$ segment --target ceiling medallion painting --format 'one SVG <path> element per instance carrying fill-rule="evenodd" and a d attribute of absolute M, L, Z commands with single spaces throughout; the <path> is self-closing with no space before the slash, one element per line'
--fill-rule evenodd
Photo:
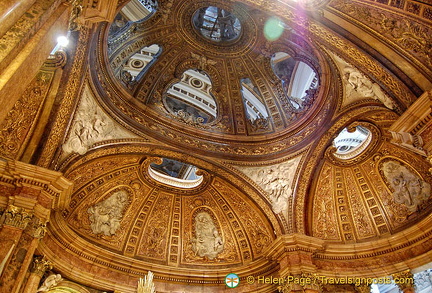
<path fill-rule="evenodd" d="M 329 66 L 310 42 L 280 20 L 283 31 L 280 38 L 271 42 L 266 40 L 263 31 L 267 14 L 243 5 L 232 5 L 225 2 L 218 2 L 211 6 L 195 1 L 174 2 L 167 23 L 161 23 L 158 13 L 137 24 L 134 30 L 124 35 L 123 44 L 109 42 L 110 38 L 123 38 L 119 35 L 106 37 L 109 26 L 102 26 L 95 49 L 102 53 L 95 56 L 99 60 L 91 71 L 95 87 L 106 110 L 114 114 L 120 123 L 126 123 L 136 131 L 152 136 L 169 144 L 181 145 L 212 156 L 224 155 L 232 158 L 263 157 L 274 154 L 282 154 L 294 150 L 300 150 L 335 109 L 331 105 L 335 103 L 338 95 L 336 87 L 328 83 L 330 77 L 321 73 Z M 118 80 L 112 78 L 138 51 L 153 44 L 158 44 L 160 51 L 150 67 L 139 73 L 128 93 L 124 91 Z M 109 62 L 112 73 L 104 69 Z M 202 29 L 206 30 L 207 38 L 201 35 Z M 217 35 L 223 39 L 214 40 L 212 35 Z M 226 18 L 228 22 L 224 24 L 218 22 Z M 107 51 L 108 59 L 103 59 Z M 326 93 L 327 101 L 322 97 Z M 197 24 L 202 27 L 198 31 Z"/>

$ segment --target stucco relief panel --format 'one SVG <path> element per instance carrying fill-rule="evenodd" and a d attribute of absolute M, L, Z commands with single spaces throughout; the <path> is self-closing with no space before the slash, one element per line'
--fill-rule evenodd
<path fill-rule="evenodd" d="M 128 131 L 119 125 L 102 110 L 95 100 L 91 91 L 88 85 L 86 85 L 83 92 L 82 96 L 73 121 L 66 141 L 62 147 L 63 148 L 63 158 L 72 153 L 77 153 L 81 155 L 85 154 L 93 144 L 107 140 L 125 138 L 136 138 L 137 136 Z"/>
<path fill-rule="evenodd" d="M 200 264 L 204 265 L 215 264 L 225 265 L 242 263 L 237 242 L 232 230 L 233 228 L 223 211 L 210 193 L 204 192 L 198 196 L 192 197 L 185 197 L 183 201 L 183 240 L 183 247 L 181 261 L 184 264 Z"/>
<path fill-rule="evenodd" d="M 204 210 L 205 211 L 196 211 L 192 220 L 194 224 L 193 230 L 194 236 L 191 240 L 192 249 L 195 254 L 196 255 L 205 259 L 214 260 L 223 251 L 224 247 L 224 241 L 220 234 L 218 229 L 218 225 L 214 223 L 213 218 L 209 212 Z"/>
<path fill-rule="evenodd" d="M 155 192 L 156 199 L 152 210 L 148 216 L 148 220 L 146 224 L 141 238 L 137 255 L 143 257 L 166 261 L 167 251 L 167 247 L 170 231 L 170 227 L 173 204 L 174 196 L 171 194 L 160 192 Z M 134 230 L 132 234 L 136 233 Z"/>
<path fill-rule="evenodd" d="M 330 240 L 339 240 L 341 239 L 337 217 L 337 211 L 333 192 L 335 180 L 332 167 L 327 161 L 323 166 L 318 176 L 318 181 L 313 201 L 312 222 L 312 235 L 319 238 Z"/>
<path fill-rule="evenodd" d="M 392 192 L 393 199 L 396 203 L 405 205 L 410 213 L 417 211 L 421 206 L 425 204 L 430 195 L 431 188 L 430 184 L 426 182 L 414 171 L 411 168 L 396 160 L 390 160 L 382 163 L 380 170 L 381 170 L 388 185 L 388 186 Z"/>
<path fill-rule="evenodd" d="M 137 180 L 137 174 L 133 172 L 122 174 L 119 170 L 96 180 L 86 185 L 80 190 L 73 195 L 69 208 L 64 213 L 70 226 L 81 235 L 86 238 L 89 238 L 113 249 L 121 250 L 128 236 L 128 228 L 139 210 L 135 207 L 141 207 L 149 192 L 149 188 L 141 184 L 137 187 L 133 182 Z M 136 208 L 131 209 L 132 205 Z"/>
<path fill-rule="evenodd" d="M 241 171 L 266 192 L 267 197 L 271 204 L 273 210 L 276 214 L 281 213 L 286 213 L 288 206 L 288 198 L 292 196 L 293 190 L 292 190 L 296 172 L 296 171 L 301 158 L 300 156 L 285 162 L 269 166 L 255 167 L 237 167 Z"/>
<path fill-rule="evenodd" d="M 113 236 L 117 231 L 120 227 L 120 223 L 123 217 L 125 209 L 129 202 L 129 197 L 128 192 L 122 190 L 118 190 L 111 193 L 108 197 L 101 201 L 89 207 L 87 211 L 89 215 L 90 225 L 91 229 L 94 234 L 102 234 L 106 236 Z"/>
<path fill-rule="evenodd" d="M 339 56 L 330 51 L 328 51 L 331 56 L 335 60 L 341 74 L 344 87 L 344 98 L 342 106 L 348 105 L 357 101 L 368 99 L 373 99 L 379 101 L 385 105 L 389 109 L 395 109 L 397 106 L 393 100 L 384 92 L 378 84 L 374 82 L 353 65 L 348 63 Z"/>
<path fill-rule="evenodd" d="M 254 258 L 261 254 L 266 247 L 271 244 L 274 238 L 273 231 L 266 219 L 257 208 L 247 203 L 250 202 L 239 195 L 239 191 L 233 187 L 216 180 L 214 185 L 217 191 L 217 193 L 224 197 L 241 218 L 240 222 L 246 233 L 243 237 L 245 236 L 249 239 Z M 238 239 L 242 239 L 241 238 L 237 232 Z"/>
<path fill-rule="evenodd" d="M 425 161 L 420 159 L 414 154 L 393 145 L 386 143 L 375 157 L 366 162 L 362 166 L 363 172 L 368 175 L 369 180 L 371 181 L 381 205 L 385 206 L 384 213 L 391 228 L 395 229 L 415 219 L 429 206 L 431 201 L 430 196 L 430 177 L 427 172 L 428 165 Z"/>

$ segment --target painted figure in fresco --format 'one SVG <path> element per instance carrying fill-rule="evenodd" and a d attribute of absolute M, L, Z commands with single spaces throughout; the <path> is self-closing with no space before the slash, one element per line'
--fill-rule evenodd
<path fill-rule="evenodd" d="M 217 258 L 218 254 L 222 252 L 224 247 L 224 243 L 210 215 L 206 212 L 201 212 L 196 215 L 195 220 L 195 236 L 197 237 L 191 239 L 192 249 L 197 256 L 212 260 Z"/>

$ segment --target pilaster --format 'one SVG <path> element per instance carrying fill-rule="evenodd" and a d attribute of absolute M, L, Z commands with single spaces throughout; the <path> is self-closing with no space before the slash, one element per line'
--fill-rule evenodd
<path fill-rule="evenodd" d="M 40 240 L 44 237 L 46 229 L 52 210 L 60 210 L 69 202 L 73 184 L 63 177 L 61 173 L 16 161 L 5 159 L 0 159 L 0 187 L 3 191 L 0 195 L 0 209 L 4 211 L 0 221 L 0 257 L 1 261 L 0 270 L 1 277 L 0 284 L 0 292 L 15 293 L 19 292 Z"/>

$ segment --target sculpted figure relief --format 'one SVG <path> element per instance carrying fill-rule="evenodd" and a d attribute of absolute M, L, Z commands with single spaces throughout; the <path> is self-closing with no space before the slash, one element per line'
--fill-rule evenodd
<path fill-rule="evenodd" d="M 351 86 L 353 91 L 360 95 L 362 97 L 366 98 L 370 98 L 381 101 L 387 108 L 392 109 L 396 108 L 393 101 L 385 94 L 378 84 L 373 82 L 364 75 L 357 69 L 347 64 L 343 70 L 343 76 L 349 86 Z M 347 93 L 348 95 L 351 93 Z"/>
<path fill-rule="evenodd" d="M 267 192 L 274 212 L 276 213 L 280 213 L 286 210 L 288 206 L 288 199 L 293 193 L 291 186 L 300 158 L 300 156 L 289 161 L 275 165 L 262 167 L 243 167 L 240 169 L 256 183 Z"/>
<path fill-rule="evenodd" d="M 430 184 L 422 180 L 418 175 L 414 173 L 397 161 L 387 161 L 382 165 L 383 172 L 393 192 L 393 198 L 396 203 L 405 205 L 411 213 L 416 211 L 420 205 L 430 197 L 431 193 L 431 188 Z"/>
<path fill-rule="evenodd" d="M 222 252 L 224 248 L 224 243 L 210 215 L 206 212 L 201 212 L 196 215 L 195 220 L 195 238 L 191 238 L 192 249 L 197 256 L 212 260 L 217 258 L 218 254 Z"/>
<path fill-rule="evenodd" d="M 56 286 L 63 280 L 61 275 L 59 274 L 55 274 L 48 276 L 43 283 L 39 288 L 37 291 L 38 292 L 47 292 L 51 289 Z"/>
<path fill-rule="evenodd" d="M 120 224 L 123 214 L 125 208 L 128 202 L 128 195 L 126 191 L 116 191 L 109 197 L 103 201 L 95 204 L 88 209 L 89 217 L 91 224 L 91 229 L 94 234 L 99 234 L 101 233 L 107 236 L 111 236 L 114 235 L 120 226 Z"/>
<path fill-rule="evenodd" d="M 89 89 L 87 87 L 84 91 L 82 98 L 75 117 L 71 127 L 68 139 L 63 146 L 63 150 L 66 155 L 74 152 L 81 155 L 85 154 L 90 147 L 95 143 L 116 138 L 126 138 L 135 137 L 134 135 L 123 129 L 119 126 L 110 118 L 103 111 L 97 104 L 92 97 Z"/>

